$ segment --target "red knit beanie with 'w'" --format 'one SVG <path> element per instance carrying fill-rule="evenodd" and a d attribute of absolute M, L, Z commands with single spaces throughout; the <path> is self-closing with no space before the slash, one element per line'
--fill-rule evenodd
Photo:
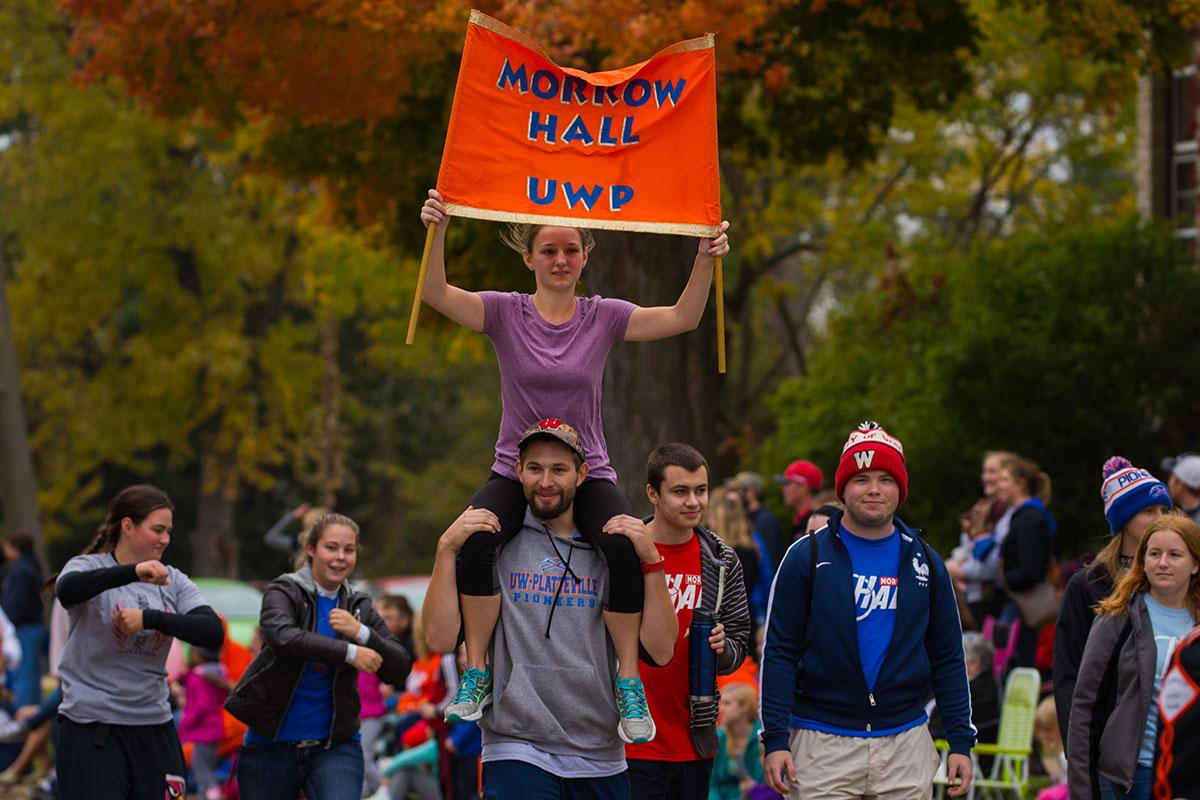
<path fill-rule="evenodd" d="M 899 486 L 899 503 L 903 503 L 907 497 L 908 479 L 901 441 L 889 434 L 874 421 L 866 421 L 850 434 L 844 446 L 835 474 L 835 492 L 837 497 L 844 502 L 844 490 L 847 483 L 855 474 L 870 470 L 881 470 L 891 475 Z"/>

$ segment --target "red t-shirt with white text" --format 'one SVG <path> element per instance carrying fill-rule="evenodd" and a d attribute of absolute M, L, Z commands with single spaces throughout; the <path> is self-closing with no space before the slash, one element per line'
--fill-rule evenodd
<path fill-rule="evenodd" d="M 700 542 L 694 534 L 689 542 L 674 545 L 655 544 L 665 561 L 664 571 L 670 596 L 678 619 L 679 631 L 673 659 L 665 667 L 653 667 L 643 661 L 639 663 L 640 676 L 644 684 L 649 706 L 657 731 L 655 739 L 648 743 L 626 746 L 626 758 L 665 761 L 688 761 L 700 759 L 690 740 L 689 727 L 688 677 L 689 647 L 687 636 L 694 610 L 700 605 L 701 587 Z"/>

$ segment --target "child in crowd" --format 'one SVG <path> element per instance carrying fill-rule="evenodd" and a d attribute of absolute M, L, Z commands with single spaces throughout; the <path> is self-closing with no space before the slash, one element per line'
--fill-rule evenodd
<path fill-rule="evenodd" d="M 721 692 L 718 731 L 718 749 L 715 755 L 710 781 L 709 800 L 740 800 L 763 780 L 762 754 L 758 738 L 759 725 L 757 718 L 755 689 L 745 684 L 731 684 Z"/>
<path fill-rule="evenodd" d="M 1034 737 L 1038 746 L 1040 761 L 1047 776 L 1054 784 L 1043 790 L 1037 795 L 1037 800 L 1064 800 L 1068 797 L 1066 760 L 1063 743 L 1059 729 L 1054 695 L 1050 695 L 1042 699 L 1035 711 L 1034 724 Z"/>
<path fill-rule="evenodd" d="M 477 722 L 461 722 L 451 725 L 444 747 L 451 759 L 452 800 L 471 800 L 479 796 L 479 761 L 482 749 L 481 732 Z"/>
<path fill-rule="evenodd" d="M 223 794 L 216 776 L 217 749 L 224 737 L 223 704 L 232 688 L 225 665 L 221 663 L 219 650 L 192 646 L 189 661 L 190 669 L 182 678 L 180 692 L 184 697 L 182 718 L 179 727 L 180 741 L 193 743 L 191 765 L 197 791 L 204 800 L 222 800 Z"/>
<path fill-rule="evenodd" d="M 445 727 L 442 716 L 456 686 L 458 675 L 454 657 L 447 659 L 441 654 L 430 650 L 426 647 L 419 616 L 412 623 L 414 646 L 412 667 L 402 693 L 397 694 L 395 709 L 398 719 L 394 732 L 401 737 L 407 747 L 413 742 L 420 743 L 433 736 L 444 735 Z"/>
<path fill-rule="evenodd" d="M 377 758 L 388 738 L 388 712 L 396 706 L 399 696 L 395 688 L 381 681 L 377 675 L 360 671 L 358 682 L 361 706 L 360 717 L 361 743 L 364 755 L 364 777 L 363 798 L 372 797 L 380 788 L 383 777 L 377 763 Z M 413 654 L 412 609 L 405 597 L 398 595 L 388 595 L 376 599 L 372 604 L 393 637 L 403 645 L 408 653 Z"/>
<path fill-rule="evenodd" d="M 381 782 L 381 775 L 375 761 L 377 744 L 384 729 L 386 712 L 385 696 L 391 694 L 387 687 L 376 674 L 363 671 L 357 675 L 358 690 L 361 706 L 359 715 L 361 743 L 364 760 L 363 798 L 370 797 L 379 789 Z M 379 604 L 375 603 L 376 609 L 379 612 Z"/>
<path fill-rule="evenodd" d="M 996 543 L 991 528 L 990 512 L 994 502 L 987 497 L 977 500 L 971 508 L 963 512 L 960 517 L 960 544 L 953 550 L 948 563 L 953 562 L 958 569 L 959 575 L 954 575 L 956 587 L 962 591 L 967 607 L 971 613 L 970 627 L 977 629 L 981 626 L 986 609 L 986 603 L 990 600 L 991 584 L 979 571 L 966 568 L 969 563 L 981 564 L 987 560 Z"/>

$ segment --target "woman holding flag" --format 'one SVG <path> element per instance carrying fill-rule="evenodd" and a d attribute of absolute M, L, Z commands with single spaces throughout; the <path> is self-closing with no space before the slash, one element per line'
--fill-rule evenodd
<path fill-rule="evenodd" d="M 621 715 L 619 734 L 628 743 L 648 742 L 655 735 L 638 672 L 638 635 L 643 599 L 642 567 L 629 539 L 606 533 L 611 518 L 633 512 L 630 504 L 616 486 L 616 474 L 608 458 L 601 416 L 603 366 L 613 344 L 623 341 L 654 341 L 692 330 L 698 325 L 708 298 L 715 260 L 730 252 L 724 221 L 715 238 L 701 238 L 689 280 L 674 305 L 644 308 L 624 300 L 575 294 L 594 242 L 588 230 L 545 225 L 510 226 L 503 241 L 519 253 L 536 280 L 534 294 L 464 290 L 447 282 L 444 257 L 445 233 L 449 217 L 440 194 L 432 189 L 419 214 L 424 225 L 436 225 L 422 299 L 450 319 L 492 339 L 500 371 L 502 414 L 491 477 L 470 500 L 471 507 L 491 510 L 496 518 L 492 531 L 474 534 L 463 547 L 458 579 L 467 656 L 466 671 L 446 718 L 478 720 L 487 704 L 492 681 L 486 655 L 501 605 L 492 570 L 497 546 L 522 528 L 527 504 L 515 470 L 521 433 L 531 421 L 555 416 L 573 425 L 583 437 L 589 471 L 575 498 L 575 517 L 581 532 L 601 548 L 612 574 L 605 618 L 619 661 L 615 690 Z"/>

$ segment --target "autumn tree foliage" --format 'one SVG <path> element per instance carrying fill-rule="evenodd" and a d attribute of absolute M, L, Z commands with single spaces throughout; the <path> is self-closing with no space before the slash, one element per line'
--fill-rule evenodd
<path fill-rule="evenodd" d="M 412 3 L 401 0 L 296 2 L 292 0 L 214 0 L 202 4 L 179 0 L 62 0 L 62 6 L 79 18 L 73 48 L 85 60 L 80 75 L 85 80 L 119 77 L 129 92 L 162 113 L 175 116 L 200 112 L 226 127 L 262 119 L 285 142 L 301 129 L 311 134 L 309 144 L 328 144 L 333 135 L 353 143 L 358 161 L 370 161 L 395 183 L 398 127 L 422 126 L 424 153 L 439 151 L 438 120 L 423 110 L 443 111 L 453 90 L 453 71 L 470 4 L 460 0 Z M 968 83 L 965 67 L 977 32 L 962 0 L 865 2 L 858 0 L 719 2 L 672 1 L 599 3 L 537 1 L 474 4 L 533 35 L 561 64 L 595 70 L 631 64 L 680 38 L 718 31 L 728 137 L 737 144 L 736 104 L 751 83 L 764 85 L 769 124 L 794 159 L 808 163 L 838 149 L 858 160 L 870 154 L 873 142 L 885 128 L 899 96 L 909 94 L 931 108 L 945 103 Z M 331 158 L 309 169 L 337 178 L 357 172 L 347 159 Z"/>
<path fill-rule="evenodd" d="M 198 574 L 237 574 L 240 562 L 233 510 L 246 489 L 261 491 L 288 473 L 326 503 L 345 485 L 342 466 L 347 398 L 342 391 L 335 343 L 349 323 L 393 316 L 410 288 L 377 229 L 337 230 L 315 188 L 240 168 L 255 139 L 248 135 L 217 137 L 210 127 L 153 118 L 110 84 L 76 88 L 63 13 L 42 0 L 18 0 L 0 15 L 0 139 L 0 233 L 7 279 L 0 283 L 13 314 L 2 335 L 20 354 L 20 379 L 50 541 L 85 531 L 112 478 L 162 481 L 180 498 L 194 498 L 195 518 L 181 513 L 177 523 Z M 12 525 L 14 505 L 4 497 L 5 521 Z"/>
<path fill-rule="evenodd" d="M 319 470 L 304 431 L 323 412 L 322 389 L 348 377 L 328 372 L 330 350 L 343 363 L 365 360 L 382 378 L 331 400 L 349 421 L 381 413 L 412 421 L 421 402 L 440 414 L 443 390 L 398 390 L 387 367 L 422 368 L 400 354 L 396 306 L 402 268 L 373 246 L 378 231 L 410 253 L 421 235 L 413 210 L 436 171 L 469 5 L 529 32 L 562 64 L 591 69 L 628 65 L 683 37 L 718 31 L 722 181 L 737 248 L 727 261 L 733 373 L 723 386 L 714 373 L 712 316 L 692 335 L 619 349 L 606 380 L 608 439 L 628 493 L 636 497 L 646 447 L 668 438 L 695 441 L 723 470 L 756 438 L 764 398 L 783 374 L 804 372 L 810 312 L 905 265 L 906 240 L 897 218 L 937 236 L 918 237 L 919 247 L 965 247 L 1022 220 L 1054 226 L 1056 199 L 1091 208 L 1052 179 L 1058 160 L 1038 149 L 1037 130 L 1073 130 L 1081 96 L 1100 106 L 1127 94 L 1135 75 L 1173 62 L 1200 0 L 999 0 L 1001 8 L 1031 10 L 1034 22 L 996 62 L 994 4 L 980 0 L 612 0 L 484 0 L 61 0 L 80 82 L 93 106 L 77 106 L 59 82 L 39 107 L 18 113 L 46 120 L 35 173 L 12 180 L 33 196 L 11 193 L 26 266 L 11 292 L 20 309 L 37 309 L 36 297 L 85 284 L 94 290 L 58 310 L 74 318 L 64 331 L 48 308 L 18 321 L 20 343 L 39 363 L 25 374 L 40 425 L 34 436 L 53 500 L 69 505 L 74 484 L 96 494 L 95 471 L 115 457 L 121 469 L 144 469 L 149 450 L 169 451 L 170 463 L 199 463 L 219 522 L 228 529 L 239 487 L 262 488 L 283 471 Z M 589 269 L 588 289 L 645 303 L 671 301 L 683 284 L 694 243 L 653 235 L 606 235 Z M 392 463 L 360 443 L 349 445 L 352 468 L 409 482 L 427 534 L 443 521 L 425 500 L 453 482 L 442 465 L 380 435 Z M 450 269 L 470 288 L 514 287 L 524 274 L 476 224 L 456 222 L 449 241 Z M 1016 47 L 1092 64 L 1102 74 L 1025 92 L 1039 102 L 1026 110 L 1004 58 L 1025 66 Z M 137 449 L 115 454 L 87 422 L 131 430 Z M 140 385 L 132 378 L 173 359 L 185 378 L 176 383 Z M 427 361 L 473 344 L 427 336 L 417 350 Z M 1115 144 L 1097 155 L 1083 143 L 1071 168 L 1107 170 Z M 487 430 L 455 461 L 486 464 Z M 150 121 L 117 101 L 123 91 L 168 121 Z M 58 194 L 69 163 L 87 192 Z M 82 373 L 90 382 L 64 398 L 53 387 Z M 474 419 L 486 419 L 488 397 L 475 397 Z M 372 500 L 381 518 L 392 498 L 382 492 Z M 85 282 L 100 265 L 111 283 Z M 110 155 L 106 161 L 84 157 L 89 148 Z M 963 120 L 937 119 L 950 108 Z M 166 321 L 147 309 L 169 308 Z M 367 322 L 349 325 L 367 307 Z"/>
<path fill-rule="evenodd" d="M 74 35 L 74 50 L 87 58 L 81 73 L 84 78 L 120 77 L 130 92 L 168 114 L 200 110 L 226 125 L 270 113 L 312 124 L 372 122 L 404 113 L 403 100 L 421 78 L 418 67 L 438 60 L 453 38 L 460 35 L 462 3 L 414 3 L 403 0 L 320 0 L 316 2 L 215 0 L 199 3 L 182 0 L 63 0 L 61 7 L 83 20 Z"/>

